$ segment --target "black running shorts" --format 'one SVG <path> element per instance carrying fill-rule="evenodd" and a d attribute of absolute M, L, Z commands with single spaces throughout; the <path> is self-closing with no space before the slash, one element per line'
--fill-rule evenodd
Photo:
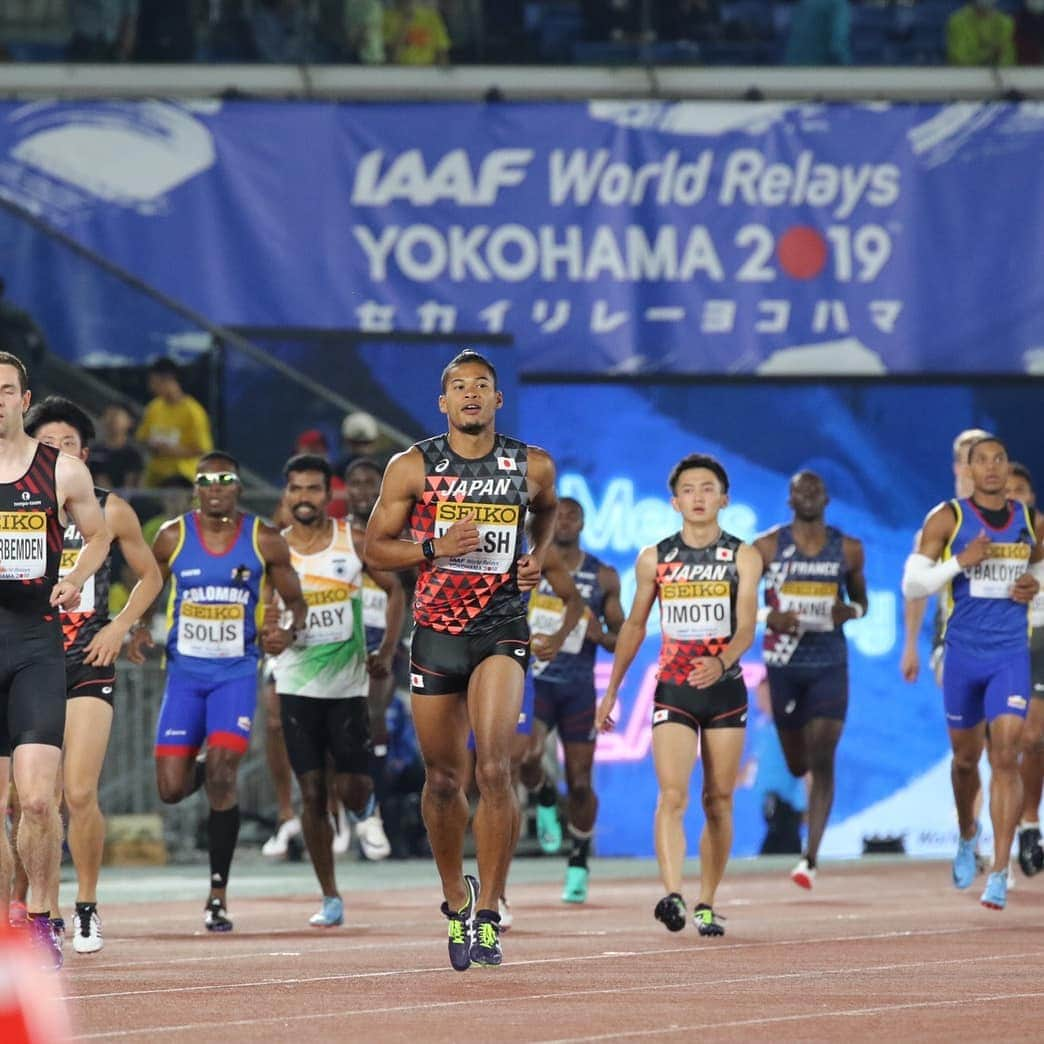
<path fill-rule="evenodd" d="M 35 743 L 61 748 L 64 736 L 66 689 L 65 660 L 61 630 L 56 617 L 53 623 L 40 622 L 27 625 L 23 622 L 7 626 L 10 614 L 4 614 L 0 624 L 0 756 L 9 756 L 17 745 Z"/>
<path fill-rule="evenodd" d="M 309 772 L 325 770 L 327 751 L 331 755 L 336 772 L 340 774 L 364 774 L 368 772 L 371 747 L 367 700 L 363 697 L 332 699 L 280 694 L 281 719 L 289 761 L 296 775 L 300 777 Z"/>
<path fill-rule="evenodd" d="M 523 672 L 527 671 L 530 654 L 530 634 L 526 617 L 518 617 L 487 633 L 473 635 L 468 633 L 453 635 L 418 626 L 414 632 L 411 648 L 410 687 L 413 695 L 442 695 L 466 692 L 471 675 L 481 662 L 493 655 L 504 655 L 518 663 Z"/>
<path fill-rule="evenodd" d="M 67 698 L 92 697 L 100 699 L 114 707 L 115 664 L 104 667 L 85 664 L 81 661 L 66 662 Z"/>
<path fill-rule="evenodd" d="M 727 728 L 742 728 L 746 727 L 748 698 L 746 689 L 741 677 L 723 678 L 708 688 L 698 688 L 688 685 L 658 684 L 654 694 L 653 727 L 668 723 L 684 724 L 695 730 Z"/>
<path fill-rule="evenodd" d="M 848 681 L 847 664 L 843 663 L 832 667 L 768 667 L 767 672 L 773 717 L 776 727 L 782 730 L 798 730 L 816 717 L 844 722 L 847 714 L 848 698 Z"/>

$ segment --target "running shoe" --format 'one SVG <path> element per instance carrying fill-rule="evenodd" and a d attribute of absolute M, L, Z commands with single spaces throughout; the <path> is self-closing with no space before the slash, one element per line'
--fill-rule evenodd
<path fill-rule="evenodd" d="M 791 872 L 790 876 L 792 881 L 801 888 L 808 890 L 812 890 L 816 875 L 816 869 L 809 866 L 807 858 L 802 858 Z"/>
<path fill-rule="evenodd" d="M 989 873 L 986 887 L 980 899 L 981 904 L 987 908 L 997 910 L 1005 909 L 1006 903 L 1008 880 L 1008 875 L 1006 871 Z"/>
<path fill-rule="evenodd" d="M 63 953 L 62 942 L 54 923 L 50 917 L 41 917 L 28 918 L 27 924 L 31 940 L 38 948 L 43 960 L 42 967 L 47 970 L 57 970 L 63 967 Z"/>
<path fill-rule="evenodd" d="M 562 830 L 557 807 L 538 805 L 536 811 L 536 825 L 538 841 L 543 852 L 550 855 L 558 853 L 562 842 Z"/>
<path fill-rule="evenodd" d="M 476 912 L 473 924 L 473 938 L 470 955 L 472 963 L 482 966 L 495 967 L 501 965 L 503 957 L 499 939 L 499 933 L 501 929 L 499 914 L 491 910 L 481 910 Z"/>
<path fill-rule="evenodd" d="M 103 947 L 103 940 L 100 920 L 95 903 L 77 903 L 73 920 L 73 948 L 76 953 L 92 953 L 100 951 Z"/>
<path fill-rule="evenodd" d="M 584 903 L 588 896 L 588 884 L 589 872 L 588 867 L 568 866 L 562 898 L 563 902 L 578 904 Z"/>
<path fill-rule="evenodd" d="M 959 889 L 967 889 L 972 883 L 977 872 L 976 861 L 976 849 L 981 833 L 981 825 L 977 823 L 974 836 L 970 839 L 959 838 L 957 850 L 952 866 L 952 877 L 954 885 Z"/>
<path fill-rule="evenodd" d="M 498 901 L 498 911 L 500 918 L 500 927 L 501 931 L 505 931 L 509 930 L 513 923 L 513 916 L 510 904 L 504 895 Z"/>
<path fill-rule="evenodd" d="M 27 921 L 27 908 L 25 902 L 17 900 L 11 900 L 9 904 L 9 909 L 8 913 L 10 927 L 21 928 L 26 927 Z"/>
<path fill-rule="evenodd" d="M 388 858 L 391 853 L 391 846 L 384 829 L 383 822 L 379 808 L 375 805 L 373 811 L 368 817 L 357 820 L 354 824 L 355 835 L 359 842 L 361 852 L 364 858 L 370 861 L 378 861 Z"/>
<path fill-rule="evenodd" d="M 1039 825 L 1022 827 L 1018 833 L 1018 862 L 1025 876 L 1034 876 L 1044 868 L 1044 849 L 1041 845 L 1041 832 Z"/>
<path fill-rule="evenodd" d="M 660 900 L 656 906 L 654 912 L 655 918 L 663 923 L 669 931 L 674 932 L 680 931 L 685 927 L 687 913 L 683 897 L 678 893 L 671 893 Z"/>
<path fill-rule="evenodd" d="M 230 932 L 233 928 L 233 924 L 221 899 L 217 897 L 211 897 L 205 907 L 204 925 L 208 932 Z"/>
<path fill-rule="evenodd" d="M 343 808 L 339 806 L 337 816 L 331 816 L 332 832 L 332 850 L 335 855 L 343 855 L 349 851 L 352 837 L 350 824 Z"/>
<path fill-rule="evenodd" d="M 264 856 L 275 858 L 286 856 L 289 842 L 292 838 L 300 836 L 301 832 L 300 820 L 296 816 L 280 824 L 274 835 L 263 844 L 261 851 Z"/>
<path fill-rule="evenodd" d="M 310 917 L 309 924 L 314 927 L 332 927 L 342 925 L 344 921 L 344 910 L 342 897 L 337 896 L 323 896 L 321 909 Z"/>
<path fill-rule="evenodd" d="M 693 919 L 698 931 L 701 936 L 722 936 L 726 933 L 720 921 L 725 919 L 717 917 L 711 907 L 704 904 L 698 904 L 694 910 Z"/>
<path fill-rule="evenodd" d="M 471 948 L 472 926 L 479 887 L 478 881 L 472 875 L 465 875 L 464 880 L 467 891 L 465 904 L 456 911 L 451 911 L 445 901 L 441 904 L 441 912 L 449 920 L 448 933 L 448 946 L 451 966 L 458 971 L 466 971 L 471 962 Z"/>

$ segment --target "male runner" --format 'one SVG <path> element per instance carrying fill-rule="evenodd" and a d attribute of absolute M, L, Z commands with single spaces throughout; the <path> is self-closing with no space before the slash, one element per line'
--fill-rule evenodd
<path fill-rule="evenodd" d="M 77 876 L 73 947 L 77 953 L 95 953 L 103 948 L 101 922 L 97 910 L 97 883 L 104 849 L 105 821 L 98 804 L 98 785 L 109 740 L 114 707 L 115 662 L 130 630 L 152 604 L 162 589 L 161 573 L 142 535 L 140 524 L 130 505 L 114 492 L 94 489 L 112 539 L 119 543 L 120 553 L 138 579 L 124 608 L 110 621 L 108 607 L 112 557 L 110 552 L 99 571 L 85 582 L 78 607 L 72 611 L 63 610 L 61 617 L 65 652 L 67 698 L 62 769 L 64 794 L 68 815 L 68 843 Z M 53 395 L 32 406 L 25 418 L 25 431 L 45 444 L 86 462 L 95 427 L 87 415 L 76 403 Z M 77 565 L 85 540 L 72 519 L 65 530 L 59 576 L 65 576 Z M 58 910 L 57 879 L 50 903 L 52 910 Z"/>
<path fill-rule="evenodd" d="M 1027 606 L 1039 589 L 1044 552 L 1039 545 L 1041 523 L 1027 506 L 1005 498 L 1009 461 L 1003 444 L 992 436 L 972 443 L 968 458 L 973 487 L 972 497 L 942 503 L 929 513 L 922 528 L 917 551 L 908 558 L 903 575 L 903 596 L 917 599 L 943 589 L 947 614 L 944 637 L 943 697 L 953 755 L 952 782 L 961 834 L 952 869 L 954 885 L 961 889 L 969 887 L 976 873 L 975 845 L 981 831 L 974 807 L 980 788 L 978 764 L 989 731 L 988 751 L 991 767 L 990 811 L 994 833 L 994 860 L 981 901 L 985 907 L 1001 910 L 1006 906 L 1008 858 L 1023 802 L 1017 761 L 1023 723 L 1030 695 L 1030 677 Z"/>
<path fill-rule="evenodd" d="M 373 568 L 398 570 L 419 567 L 411 658 L 411 684 L 414 721 L 427 772 L 421 808 L 444 891 L 443 913 L 449 920 L 449 950 L 452 967 L 463 972 L 471 963 L 500 965 L 498 898 L 503 893 L 520 811 L 511 783 L 510 757 L 529 654 L 529 632 L 520 591 L 535 588 L 552 535 L 556 501 L 553 462 L 545 451 L 496 432 L 493 421 L 503 401 L 493 365 L 476 352 L 462 351 L 443 370 L 439 409 L 447 416 L 448 432 L 421 442 L 392 458 L 367 529 L 366 560 Z M 480 796 L 474 822 L 481 885 L 462 870 L 463 842 L 469 811 L 464 788 L 468 764 L 467 737 L 473 728 L 476 742 L 476 780 Z M 528 515 L 532 551 L 524 553 L 523 543 Z M 409 522 L 414 540 L 399 536 Z"/>
<path fill-rule="evenodd" d="M 1044 770 L 1044 664 L 1044 593 L 1038 591 L 1030 606 L 1031 638 L 1030 642 L 1032 695 L 1023 728 L 1020 767 L 1023 789 L 1023 801 L 1021 821 L 1018 832 L 1018 859 L 1023 872 L 1032 877 L 1044 868 L 1044 849 L 1041 845 L 1041 834 L 1039 818 Z M 1012 461 L 1005 492 L 1008 498 L 1035 508 L 1035 493 L 1030 472 L 1024 465 Z"/>
<path fill-rule="evenodd" d="M 799 779 L 811 771 L 807 848 L 791 874 L 792 881 L 806 889 L 813 888 L 818 851 L 833 802 L 835 782 L 835 754 L 846 716 L 848 701 L 847 647 L 842 628 L 847 621 L 860 618 L 868 611 L 862 542 L 825 523 L 824 512 L 829 499 L 822 477 L 810 471 L 801 471 L 792 477 L 789 488 L 792 522 L 778 526 L 754 540 L 765 570 L 766 625 L 764 651 L 774 721 L 789 772 Z"/>
<path fill-rule="evenodd" d="M 344 807 L 362 821 L 374 795 L 369 772 L 370 737 L 367 695 L 369 686 L 362 599 L 362 563 L 349 522 L 327 517 L 332 471 L 325 457 L 303 454 L 289 459 L 284 470 L 286 482 L 284 501 L 292 520 L 283 532 L 308 605 L 307 621 L 302 632 L 275 626 L 268 648 L 277 654 L 273 667 L 288 755 L 301 791 L 303 833 L 322 892 L 322 908 L 309 919 L 313 927 L 330 927 L 344 923 L 343 901 L 336 886 L 327 790 L 327 754 L 333 761 L 333 788 Z M 400 584 L 394 575 L 371 570 L 371 579 L 388 593 Z M 275 610 L 276 624 L 281 606 Z"/>
<path fill-rule="evenodd" d="M 619 687 L 645 637 L 647 620 L 654 601 L 660 601 L 662 643 L 653 717 L 653 755 L 660 791 L 655 820 L 655 842 L 661 877 L 667 892 L 653 913 L 672 932 L 684 928 L 687 910 L 681 892 L 686 845 L 684 815 L 688 802 L 690 779 L 698 754 L 703 760 L 703 804 L 706 820 L 700 843 L 701 882 L 693 919 L 701 936 L 721 936 L 725 932 L 712 907 L 733 842 L 732 804 L 747 718 L 747 695 L 738 661 L 754 640 L 761 561 L 756 550 L 720 528 L 717 515 L 728 502 L 729 480 L 724 468 L 715 458 L 694 452 L 675 465 L 668 479 L 674 509 L 682 515 L 681 531 L 641 550 L 636 562 L 636 592 L 632 608 L 618 635 L 609 684 L 596 712 L 596 728 L 610 731 Z"/>
<path fill-rule="evenodd" d="M 207 931 L 226 932 L 233 928 L 225 903 L 228 877 L 239 829 L 236 781 L 239 762 L 247 749 L 256 699 L 259 652 L 257 640 L 261 581 L 267 576 L 291 613 L 294 630 L 303 628 L 307 610 L 286 542 L 276 529 L 238 506 L 241 489 L 237 461 L 227 453 L 215 450 L 200 458 L 194 483 L 200 508 L 163 524 L 152 548 L 164 579 L 173 580 L 168 608 L 167 682 L 156 731 L 156 774 L 160 800 L 177 804 L 204 784 L 210 808 L 208 827 L 211 885 L 203 920 Z M 134 663 L 143 660 L 143 647 L 153 645 L 146 628 L 135 629 L 128 656 Z M 265 626 L 261 638 L 266 652 L 277 652 L 274 627 Z M 197 767 L 196 756 L 206 740 L 205 764 Z"/>
<path fill-rule="evenodd" d="M 5 636 L 0 661 L 0 792 L 7 793 L 11 761 L 21 809 L 16 845 L 29 883 L 28 917 L 34 940 L 46 948 L 51 964 L 61 967 L 62 954 L 49 900 L 57 889 L 62 831 L 55 796 L 65 725 L 66 683 L 59 610 L 77 605 L 83 585 L 104 563 L 111 541 L 84 462 L 34 440 L 24 431 L 23 418 L 31 399 L 25 367 L 16 356 L 0 351 L 0 632 Z M 58 578 L 66 522 L 74 522 L 85 539 L 77 564 L 64 578 Z M 8 882 L 12 861 L 5 829 L 0 831 L 0 867 Z"/>
<path fill-rule="evenodd" d="M 353 824 L 363 857 L 372 860 L 382 860 L 391 854 L 391 846 L 384 830 L 380 807 L 384 792 L 384 778 L 388 747 L 387 710 L 395 689 L 394 658 L 399 645 L 405 608 L 405 592 L 397 577 L 394 587 L 388 589 L 371 578 L 369 571 L 364 571 L 362 597 L 369 671 L 368 703 L 372 744 L 369 768 L 376 800 L 371 814 Z M 350 462 L 344 472 L 349 519 L 359 541 L 364 541 L 366 525 L 378 497 L 383 471 L 371 458 L 357 457 Z"/>
<path fill-rule="evenodd" d="M 597 648 L 613 651 L 624 617 L 620 601 L 620 582 L 617 570 L 581 549 L 579 540 L 585 522 L 582 506 L 573 498 L 559 498 L 553 543 L 587 608 L 583 617 L 564 639 L 554 659 L 535 661 L 531 674 L 535 697 L 533 736 L 522 769 L 522 779 L 528 789 L 538 791 L 537 832 L 542 849 L 550 854 L 558 851 L 562 837 L 557 805 L 557 788 L 544 778 L 543 755 L 548 732 L 556 728 L 564 749 L 567 792 L 567 829 L 571 842 L 562 900 L 571 903 L 585 903 L 588 892 L 588 857 L 599 802 L 591 784 L 596 732 L 593 725 L 596 702 L 594 673 Z M 547 631 L 555 632 L 562 626 L 565 610 L 564 601 L 553 592 L 545 577 L 529 600 L 529 622 L 533 635 Z"/>

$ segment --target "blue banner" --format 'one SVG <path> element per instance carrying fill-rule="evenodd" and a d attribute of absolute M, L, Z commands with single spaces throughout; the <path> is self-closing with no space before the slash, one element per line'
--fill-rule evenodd
<path fill-rule="evenodd" d="M 1037 104 L 863 105 L 659 103 L 366 105 L 217 102 L 181 105 L 157 102 L 0 105 L 0 194 L 213 321 L 237 325 L 337 327 L 379 332 L 509 333 L 520 346 L 520 373 L 1035 373 L 1044 370 L 1044 284 L 1034 277 L 1044 244 L 1039 158 L 1044 150 L 1044 110 Z M 185 336 L 185 323 L 140 302 L 130 303 L 116 282 L 64 259 L 6 217 L 0 227 L 10 297 L 36 314 L 61 352 L 84 361 L 140 360 Z"/>

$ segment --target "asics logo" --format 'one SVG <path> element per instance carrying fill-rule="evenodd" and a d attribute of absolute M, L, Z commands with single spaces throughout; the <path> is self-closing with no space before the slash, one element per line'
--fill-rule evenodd
<path fill-rule="evenodd" d="M 523 657 L 525 654 L 525 650 L 520 648 L 514 651 L 516 656 Z"/>
<path fill-rule="evenodd" d="M 433 469 L 435 473 L 440 473 L 446 470 L 449 464 L 448 458 L 441 458 L 435 465 Z"/>

